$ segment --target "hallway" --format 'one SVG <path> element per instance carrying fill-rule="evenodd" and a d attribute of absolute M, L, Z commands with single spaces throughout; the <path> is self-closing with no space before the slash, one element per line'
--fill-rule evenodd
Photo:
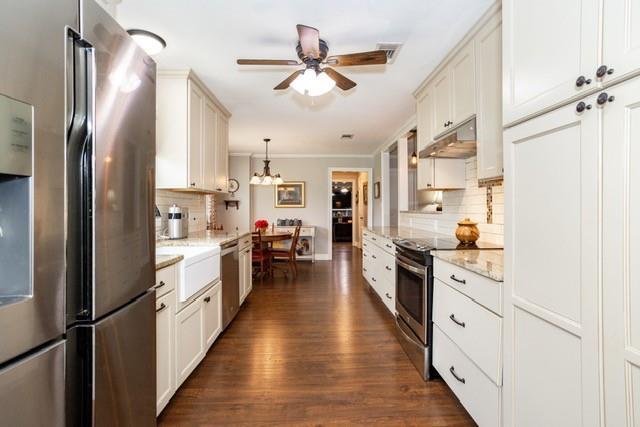
<path fill-rule="evenodd" d="M 296 280 L 277 274 L 275 279 L 255 280 L 252 292 L 229 328 L 216 342 L 198 368 L 181 387 L 158 420 L 160 426 L 181 425 L 372 425 L 471 426 L 473 422 L 444 383 L 440 381 L 423 382 L 395 339 L 393 318 L 376 296 L 370 292 L 361 276 L 361 251 L 348 245 L 335 245 L 333 262 L 299 263 L 299 275 Z"/>

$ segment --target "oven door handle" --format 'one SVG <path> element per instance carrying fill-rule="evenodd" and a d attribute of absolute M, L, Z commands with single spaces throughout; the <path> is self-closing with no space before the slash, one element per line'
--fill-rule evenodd
<path fill-rule="evenodd" d="M 425 277 L 425 269 L 423 268 L 418 268 L 409 264 L 402 259 L 404 258 L 399 255 L 396 255 L 396 263 L 403 268 L 423 278 Z"/>

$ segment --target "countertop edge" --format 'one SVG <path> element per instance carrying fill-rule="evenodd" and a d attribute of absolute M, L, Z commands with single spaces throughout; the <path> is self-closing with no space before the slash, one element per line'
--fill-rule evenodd
<path fill-rule="evenodd" d="M 492 280 L 498 283 L 503 283 L 504 281 L 503 263 L 495 263 L 496 268 L 500 271 L 491 270 L 485 267 L 487 261 L 480 263 L 471 264 L 464 258 L 462 252 L 465 250 L 436 250 L 430 252 L 434 257 L 451 264 L 467 270 L 471 272 Z M 493 250 L 489 249 L 472 251 L 477 252 L 479 259 L 483 254 L 495 254 L 495 252 L 502 252 L 502 250 L 497 249 Z M 451 257 L 452 253 L 456 253 L 457 257 Z"/>
<path fill-rule="evenodd" d="M 185 256 L 176 254 L 177 255 L 156 255 L 156 264 L 155 270 L 157 271 L 175 264 L 183 260 Z M 157 258 L 160 257 L 160 260 Z"/>

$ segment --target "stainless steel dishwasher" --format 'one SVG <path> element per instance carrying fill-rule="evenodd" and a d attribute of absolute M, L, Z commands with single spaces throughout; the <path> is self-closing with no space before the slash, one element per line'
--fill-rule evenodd
<path fill-rule="evenodd" d="M 221 259 L 222 269 L 221 273 L 222 287 L 222 317 L 223 331 L 229 325 L 238 312 L 239 308 L 239 264 L 238 241 L 234 240 L 221 246 Z"/>

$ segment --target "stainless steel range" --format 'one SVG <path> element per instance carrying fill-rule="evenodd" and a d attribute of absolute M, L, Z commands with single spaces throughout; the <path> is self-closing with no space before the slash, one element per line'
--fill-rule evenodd
<path fill-rule="evenodd" d="M 432 250 L 479 249 L 496 249 L 500 246 L 480 242 L 473 246 L 461 246 L 457 240 L 435 234 L 427 238 L 419 239 L 398 239 L 394 241 L 396 248 L 396 321 L 399 341 L 407 354 L 425 380 L 437 377 L 437 373 L 432 367 L 432 328 L 433 290 L 434 286 Z"/>

